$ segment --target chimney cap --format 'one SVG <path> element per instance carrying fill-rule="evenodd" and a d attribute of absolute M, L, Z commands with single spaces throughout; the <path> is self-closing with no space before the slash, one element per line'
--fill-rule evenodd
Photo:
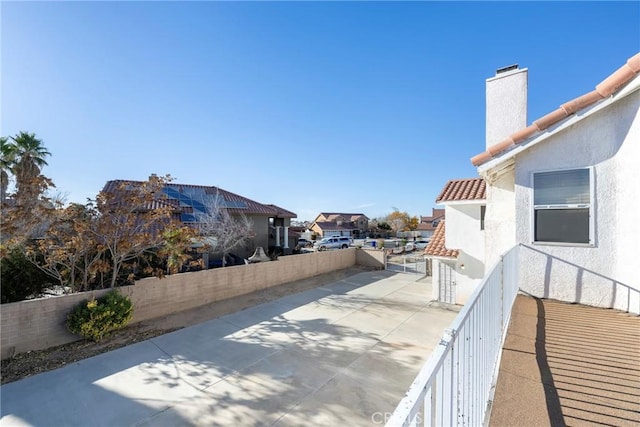
<path fill-rule="evenodd" d="M 519 68 L 518 63 L 503 67 L 502 67 L 496 70 L 496 75 L 504 73 L 509 71 L 516 70 Z"/>

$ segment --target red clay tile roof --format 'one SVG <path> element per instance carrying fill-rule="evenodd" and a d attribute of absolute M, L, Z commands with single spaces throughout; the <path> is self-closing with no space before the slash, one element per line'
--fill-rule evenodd
<path fill-rule="evenodd" d="M 484 179 L 480 178 L 468 179 L 450 180 L 445 186 L 436 200 L 436 203 L 451 201 L 458 201 L 481 200 L 486 199 L 486 185 Z"/>
<path fill-rule="evenodd" d="M 426 248 L 423 255 L 435 257 L 458 258 L 459 251 L 454 249 L 447 249 L 445 246 L 445 222 L 444 220 L 439 223 Z"/>
<path fill-rule="evenodd" d="M 355 221 L 362 217 L 368 220 L 367 216 L 361 213 L 331 213 L 321 212 L 318 217 L 323 216 L 328 221 L 335 221 L 341 217 L 348 221 Z"/>
<path fill-rule="evenodd" d="M 357 225 L 352 222 L 343 223 L 339 225 L 336 221 L 318 221 L 314 223 L 322 230 L 353 230 L 358 229 Z"/>
<path fill-rule="evenodd" d="M 471 163 L 475 166 L 479 166 L 509 149 L 513 146 L 522 142 L 534 135 L 546 129 L 573 114 L 599 101 L 612 95 L 637 76 L 640 72 L 640 53 L 639 53 L 628 59 L 626 63 L 616 71 L 596 86 L 595 90 L 574 99 L 563 104 L 557 109 L 535 121 L 529 126 L 514 133 L 504 140 L 490 147 L 485 151 L 471 158 Z"/>

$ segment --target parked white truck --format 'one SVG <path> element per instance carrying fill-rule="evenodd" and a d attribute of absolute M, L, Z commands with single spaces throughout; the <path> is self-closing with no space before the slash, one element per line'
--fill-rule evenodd
<path fill-rule="evenodd" d="M 321 239 L 314 244 L 314 249 L 317 251 L 322 251 L 330 249 L 343 249 L 347 248 L 351 245 L 352 241 L 351 237 L 341 236 L 334 236 Z"/>

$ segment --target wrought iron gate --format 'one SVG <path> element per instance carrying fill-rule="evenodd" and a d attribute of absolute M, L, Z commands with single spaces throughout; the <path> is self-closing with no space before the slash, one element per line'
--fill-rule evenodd
<path fill-rule="evenodd" d="M 427 261 L 422 255 L 388 255 L 386 262 L 386 269 L 399 272 L 418 274 L 423 275 L 427 275 Z"/>

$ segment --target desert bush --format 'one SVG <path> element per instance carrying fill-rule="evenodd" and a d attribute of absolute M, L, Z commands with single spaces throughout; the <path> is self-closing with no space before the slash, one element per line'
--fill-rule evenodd
<path fill-rule="evenodd" d="M 53 279 L 39 269 L 31 262 L 26 258 L 23 247 L 18 246 L 11 246 L 13 247 L 3 248 L 0 264 L 0 283 L 2 284 L 1 295 L 1 303 L 7 303 L 21 301 L 31 297 L 36 297 L 40 295 L 45 287 L 50 285 Z"/>
<path fill-rule="evenodd" d="M 96 342 L 100 341 L 114 331 L 125 327 L 132 317 L 133 313 L 133 305 L 130 299 L 116 290 L 112 290 L 103 296 L 97 299 L 93 299 L 82 303 L 75 307 L 67 317 L 67 328 L 73 333 Z"/>

